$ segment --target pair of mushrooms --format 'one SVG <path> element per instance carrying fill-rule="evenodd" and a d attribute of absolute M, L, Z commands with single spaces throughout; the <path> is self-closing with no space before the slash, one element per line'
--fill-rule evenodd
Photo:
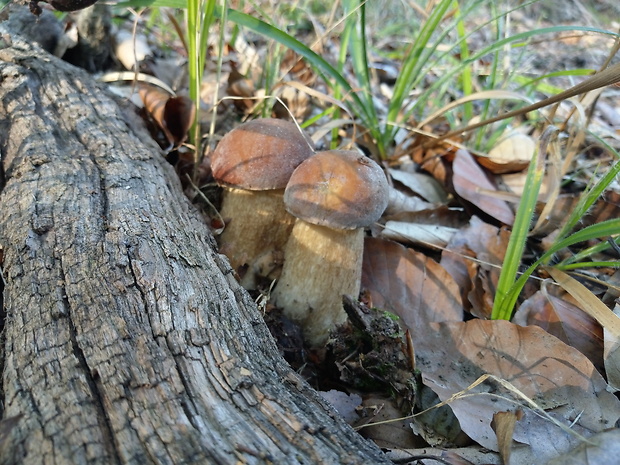
<path fill-rule="evenodd" d="M 272 294 L 272 302 L 282 309 L 284 314 L 301 325 L 307 342 L 315 347 L 324 344 L 333 328 L 347 320 L 342 304 L 342 295 L 358 296 L 360 292 L 364 228 L 378 219 L 386 208 L 388 199 L 388 185 L 384 173 L 374 161 L 356 152 L 335 150 L 315 153 L 311 140 L 292 123 L 275 119 L 258 119 L 241 125 L 223 137 L 212 155 L 211 163 L 214 179 L 224 187 L 221 216 L 230 220 L 219 240 L 221 252 L 228 256 L 233 268 L 239 270 L 248 266 L 241 283 L 247 288 L 255 287 L 255 276 L 277 277 L 276 265 L 283 254 L 284 260 L 279 280 Z"/>

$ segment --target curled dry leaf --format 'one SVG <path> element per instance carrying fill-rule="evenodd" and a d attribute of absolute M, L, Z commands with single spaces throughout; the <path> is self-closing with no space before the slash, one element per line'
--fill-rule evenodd
<path fill-rule="evenodd" d="M 287 49 L 282 60 L 281 69 L 287 71 L 287 73 L 290 77 L 292 81 L 298 82 L 306 86 L 312 86 L 316 81 L 317 75 L 312 68 L 307 63 L 307 62 L 291 49 Z"/>
<path fill-rule="evenodd" d="M 490 317 L 496 285 L 499 278 L 499 271 L 504 259 L 506 247 L 509 239 L 509 232 L 505 229 L 501 229 L 488 224 L 474 216 L 470 219 L 470 224 L 455 234 L 442 255 L 441 264 L 451 275 L 459 285 L 463 302 L 466 310 L 481 318 Z"/>
<path fill-rule="evenodd" d="M 228 79 L 227 95 L 237 98 L 232 101 L 237 110 L 243 113 L 247 113 L 254 107 L 257 102 L 252 97 L 256 97 L 256 90 L 251 79 L 245 78 L 233 65 Z"/>
<path fill-rule="evenodd" d="M 458 229 L 440 225 L 435 225 L 394 221 L 387 221 L 384 228 L 381 233 L 382 238 L 391 239 L 399 242 L 403 242 L 425 246 L 432 246 L 445 247 Z"/>
<path fill-rule="evenodd" d="M 389 186 L 389 199 L 385 214 L 391 215 L 406 212 L 416 212 L 433 208 L 433 205 L 415 196 L 408 195 L 398 190 L 392 186 Z"/>
<path fill-rule="evenodd" d="M 441 185 L 433 178 L 426 174 L 394 169 L 388 169 L 388 172 L 391 177 L 430 203 L 442 204 L 446 203 L 448 199 L 445 191 Z"/>
<path fill-rule="evenodd" d="M 452 158 L 453 154 L 447 149 L 441 146 L 429 148 L 425 148 L 424 144 L 431 141 L 430 137 L 422 136 L 416 137 L 416 145 L 412 150 L 411 156 L 413 161 L 419 164 L 421 170 L 429 173 L 439 182 L 443 185 L 446 185 L 447 181 L 450 177 L 451 171 L 448 163 L 444 163 L 444 159 L 448 156 Z M 436 131 L 432 128 L 424 128 L 432 132 Z"/>
<path fill-rule="evenodd" d="M 514 429 L 517 421 L 522 419 L 522 411 L 517 409 L 516 411 L 497 412 L 493 416 L 491 426 L 495 433 L 497 438 L 499 452 L 503 462 L 507 464 L 510 463 L 510 459 L 513 439 Z"/>
<path fill-rule="evenodd" d="M 467 396 L 460 397 L 449 402 L 464 432 L 482 446 L 498 451 L 497 439 L 490 425 L 495 412 L 514 411 L 518 406 L 523 412 L 523 418 L 515 424 L 514 439 L 528 446 L 529 452 L 524 460 L 510 463 L 544 463 L 578 445 L 582 440 L 566 430 L 588 437 L 614 425 L 620 417 L 620 401 L 607 390 L 607 384 L 588 359 L 579 352 L 538 327 L 522 327 L 506 321 L 485 321 L 476 319 L 466 322 L 429 323 L 427 330 L 419 332 L 415 347 L 418 367 L 422 373 L 423 382 L 437 393 L 441 400 L 448 400 L 457 393 L 466 391 Z M 509 383 L 545 411 L 541 416 L 520 396 L 490 378 L 468 391 L 471 385 L 485 374 L 490 374 Z M 567 428 L 560 428 L 546 416 L 550 416 Z"/>
<path fill-rule="evenodd" d="M 295 120 L 302 121 L 306 120 L 310 114 L 313 108 L 311 104 L 311 99 L 307 94 L 294 87 L 286 85 L 279 85 L 274 88 L 274 94 L 283 102 L 275 101 L 273 109 L 273 113 L 277 118 L 288 119 L 292 116 Z"/>
<path fill-rule="evenodd" d="M 193 123 L 195 116 L 195 107 L 193 103 L 189 98 L 182 96 L 171 96 L 167 93 L 157 88 L 151 86 L 141 85 L 139 89 L 139 94 L 148 112 L 164 133 L 169 142 L 176 146 L 180 145 L 186 139 L 188 131 Z"/>
<path fill-rule="evenodd" d="M 514 221 L 514 214 L 510 206 L 503 200 L 493 195 L 497 190 L 496 188 L 487 177 L 485 173 L 468 151 L 460 149 L 457 151 L 453 166 L 454 173 L 452 178 L 455 191 L 459 196 L 473 204 L 481 210 L 504 224 L 512 225 Z"/>
<path fill-rule="evenodd" d="M 477 161 L 491 172 L 495 174 L 501 174 L 521 171 L 526 169 L 536 149 L 536 145 L 533 139 L 528 135 L 518 132 L 513 132 L 502 138 L 489 152 L 488 157 L 477 157 Z"/>
<path fill-rule="evenodd" d="M 430 321 L 462 321 L 462 308 L 458 286 L 443 267 L 432 259 L 394 242 L 370 237 L 366 237 L 364 247 L 362 286 L 371 296 L 373 306 L 393 313 L 399 316 L 404 324 L 412 330 L 414 341 L 419 331 L 424 331 Z"/>

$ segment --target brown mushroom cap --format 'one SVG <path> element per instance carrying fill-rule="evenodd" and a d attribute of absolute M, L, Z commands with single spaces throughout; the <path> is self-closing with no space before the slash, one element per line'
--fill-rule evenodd
<path fill-rule="evenodd" d="M 250 190 L 260 190 L 283 189 L 286 185 L 294 169 L 303 161 L 313 154 L 312 142 L 306 135 L 302 133 L 294 123 L 277 119 L 266 118 L 250 121 L 239 126 L 226 134 L 219 143 L 211 157 L 211 166 L 214 178 L 221 185 Z"/>
<path fill-rule="evenodd" d="M 388 185 L 385 175 L 379 165 L 369 158 L 354 151 L 332 150 L 318 153 L 304 161 L 293 173 L 285 190 L 284 200 L 288 213 L 310 223 L 340 229 L 353 229 L 369 225 L 380 218 L 388 203 Z"/>

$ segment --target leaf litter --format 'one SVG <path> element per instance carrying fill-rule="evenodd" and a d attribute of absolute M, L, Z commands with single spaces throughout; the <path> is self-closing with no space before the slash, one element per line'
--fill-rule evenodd
<path fill-rule="evenodd" d="M 415 457 L 425 464 L 432 455 L 448 463 L 578 463 L 599 464 L 617 461 L 619 403 L 612 391 L 619 385 L 618 332 L 614 323 L 613 267 L 567 279 L 556 271 L 542 271 L 525 287 L 513 322 L 489 321 L 497 284 L 526 167 L 539 132 L 535 121 L 515 120 L 488 153 L 464 149 L 472 142 L 463 134 L 435 144 L 434 138 L 460 126 L 439 114 L 424 124 L 411 120 L 412 131 L 401 129 L 393 153 L 384 163 L 391 185 L 390 207 L 365 240 L 361 299 L 344 298 L 349 321 L 335 331 L 325 349 L 303 348 L 298 328 L 268 302 L 272 281 L 254 293 L 284 356 L 366 436 L 375 440 L 395 458 Z M 267 43 L 240 30 L 234 44 L 228 44 L 220 71 L 208 62 L 203 89 L 203 102 L 218 101 L 213 144 L 241 120 L 265 111 L 261 101 L 271 95 L 281 98 L 269 115 L 287 119 L 292 115 L 301 122 L 330 106 L 347 109 L 303 58 L 287 50 L 278 66 L 279 78 L 271 89 L 262 88 Z M 548 202 L 546 187 L 559 193 L 529 240 L 525 261 L 532 260 L 551 243 L 585 187 L 611 159 L 596 138 L 589 138 L 581 147 L 572 172 L 563 179 L 549 177 L 538 200 Z M 133 50 L 124 30 L 122 55 L 127 67 L 145 67 L 176 90 L 186 85 L 187 75 L 179 72 L 180 55 L 158 56 L 158 45 L 138 33 L 139 50 Z M 171 145 L 180 145 L 193 112 L 182 98 L 179 103 L 158 92 L 142 90 L 152 117 Z M 329 134 L 337 133 L 341 147 L 359 146 L 371 154 L 377 153 L 372 141 L 343 111 L 339 118 L 321 119 L 308 129 L 319 146 L 325 149 Z M 618 147 L 620 113 L 613 97 L 600 99 L 592 116 L 593 133 Z M 372 61 L 377 67 L 377 108 L 386 108 L 400 64 L 383 58 Z M 582 219 L 580 227 L 618 216 L 618 193 L 611 190 Z M 208 155 L 198 169 L 200 177 L 187 193 L 193 198 L 214 199 L 206 186 L 212 183 Z M 601 63 L 589 54 L 595 48 L 584 39 L 561 38 L 555 46 L 571 51 L 578 45 L 587 63 Z M 192 171 L 186 147 L 179 147 L 179 153 L 168 157 L 183 177 Z M 333 36 L 321 35 L 315 46 L 322 55 L 336 57 L 338 50 Z M 515 12 L 515 29 L 533 28 L 526 10 Z M 593 300 L 606 295 L 605 311 L 589 316 Z M 619 260 L 612 249 L 595 255 L 602 260 Z M 542 46 L 534 60 L 544 63 L 550 51 Z M 485 46 L 481 33 L 470 38 L 471 46 Z M 557 260 L 566 259 L 580 250 L 574 249 L 557 254 Z M 478 71 L 489 65 L 482 60 L 471 65 Z M 212 123 L 202 114 L 203 134 Z M 563 105 L 557 114 L 568 115 L 572 109 Z M 317 39 L 307 31 L 299 30 L 308 41 Z M 322 34 L 320 23 L 313 18 L 314 29 Z M 564 288 L 545 280 L 550 275 Z M 570 296 L 579 286 L 580 298 Z M 202 209 L 213 218 L 212 207 Z M 505 185 L 518 186 L 508 193 Z"/>

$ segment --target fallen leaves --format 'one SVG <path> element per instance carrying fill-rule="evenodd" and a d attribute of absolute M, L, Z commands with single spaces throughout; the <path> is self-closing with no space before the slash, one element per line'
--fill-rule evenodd
<path fill-rule="evenodd" d="M 534 140 L 528 135 L 518 132 L 513 132 L 500 140 L 489 152 L 488 157 L 479 157 L 478 162 L 495 174 L 502 174 L 522 171 L 526 169 L 536 149 Z"/>
<path fill-rule="evenodd" d="M 407 327 L 411 329 L 414 335 L 420 330 L 425 328 L 430 321 L 462 321 L 462 308 L 458 285 L 441 265 L 425 255 L 406 248 L 398 243 L 372 238 L 366 238 L 365 242 L 362 281 L 362 288 L 371 295 L 372 305 L 398 315 Z"/>
<path fill-rule="evenodd" d="M 547 462 L 581 445 L 584 439 L 613 426 L 620 417 L 620 403 L 601 374 L 608 365 L 603 366 L 602 327 L 582 309 L 585 301 L 574 301 L 550 284 L 553 294 L 545 286 L 522 304 L 516 317 L 524 326 L 508 322 L 477 319 L 463 322 L 463 299 L 467 300 L 471 312 L 483 318 L 488 316 L 488 303 L 492 302 L 498 271 L 509 235 L 507 230 L 492 226 L 474 217 L 468 226 L 458 230 L 442 255 L 441 263 L 397 243 L 377 238 L 366 238 L 362 286 L 371 305 L 395 314 L 412 335 L 417 369 L 421 373 L 424 386 L 438 395 L 440 401 L 456 415 L 461 428 L 436 429 L 441 422 L 426 418 L 434 409 L 410 420 L 413 432 L 432 445 L 451 445 L 452 432 L 461 430 L 477 443 L 498 453 L 505 463 L 516 465 Z M 618 317 L 608 310 L 599 320 Z M 606 360 L 615 363 L 614 352 L 606 353 Z"/>
<path fill-rule="evenodd" d="M 620 372 L 618 368 L 620 365 L 620 318 L 613 312 L 600 300 L 595 296 L 582 284 L 567 274 L 557 269 L 549 268 L 548 271 L 555 281 L 559 284 L 580 303 L 586 313 L 600 323 L 605 330 L 604 337 L 604 361 L 609 383 L 614 390 L 620 390 Z"/>
<path fill-rule="evenodd" d="M 568 296 L 555 291 L 550 283 L 543 285 L 542 289 L 523 302 L 514 316 L 513 321 L 523 326 L 538 326 L 567 344 L 575 348 L 589 358 L 599 372 L 604 373 L 603 356 L 603 329 L 596 321 L 580 308 L 576 302 Z"/>
<path fill-rule="evenodd" d="M 542 463 L 580 444 L 580 436 L 590 436 L 614 425 L 620 416 L 620 401 L 606 390 L 607 383 L 584 355 L 537 327 L 522 327 L 506 321 L 471 320 L 467 322 L 430 323 L 427 331 L 421 332 L 416 343 L 417 364 L 422 372 L 423 381 L 445 401 L 460 393 L 464 393 L 449 402 L 464 431 L 478 443 L 492 450 L 498 450 L 497 438 L 491 426 L 494 414 L 522 409 L 524 418 L 516 422 L 513 439 L 528 446 L 531 463 Z M 500 383 L 489 379 L 472 389 L 470 385 L 487 373 L 510 384 L 515 390 L 509 390 Z M 524 396 L 528 398 L 544 411 L 542 415 Z M 558 424 L 550 422 L 553 418 Z"/>
<path fill-rule="evenodd" d="M 465 310 L 480 318 L 490 318 L 500 267 L 503 261 L 509 237 L 509 230 L 501 229 L 486 223 L 474 216 L 470 219 L 470 224 L 455 234 L 442 255 L 441 264 L 451 275 L 459 285 Z"/>
<path fill-rule="evenodd" d="M 614 428 L 613 430 L 605 431 L 589 438 L 589 441 L 581 444 L 574 449 L 549 461 L 546 465 L 586 465 L 607 464 L 616 463 L 620 454 L 620 430 Z"/>
<path fill-rule="evenodd" d="M 156 87 L 143 85 L 139 90 L 139 94 L 147 111 L 164 133 L 169 143 L 175 146 L 180 145 L 187 137 L 188 131 L 194 121 L 195 115 L 195 107 L 192 101 L 188 97 L 182 96 L 172 96 Z"/>
<path fill-rule="evenodd" d="M 487 214 L 505 224 L 510 225 L 514 222 L 514 214 L 512 208 L 508 205 L 506 201 L 500 198 L 496 187 L 489 179 L 486 174 L 468 151 L 460 149 L 456 153 L 455 159 L 453 165 L 454 174 L 452 180 L 456 192 L 459 196 L 473 204 Z"/>

